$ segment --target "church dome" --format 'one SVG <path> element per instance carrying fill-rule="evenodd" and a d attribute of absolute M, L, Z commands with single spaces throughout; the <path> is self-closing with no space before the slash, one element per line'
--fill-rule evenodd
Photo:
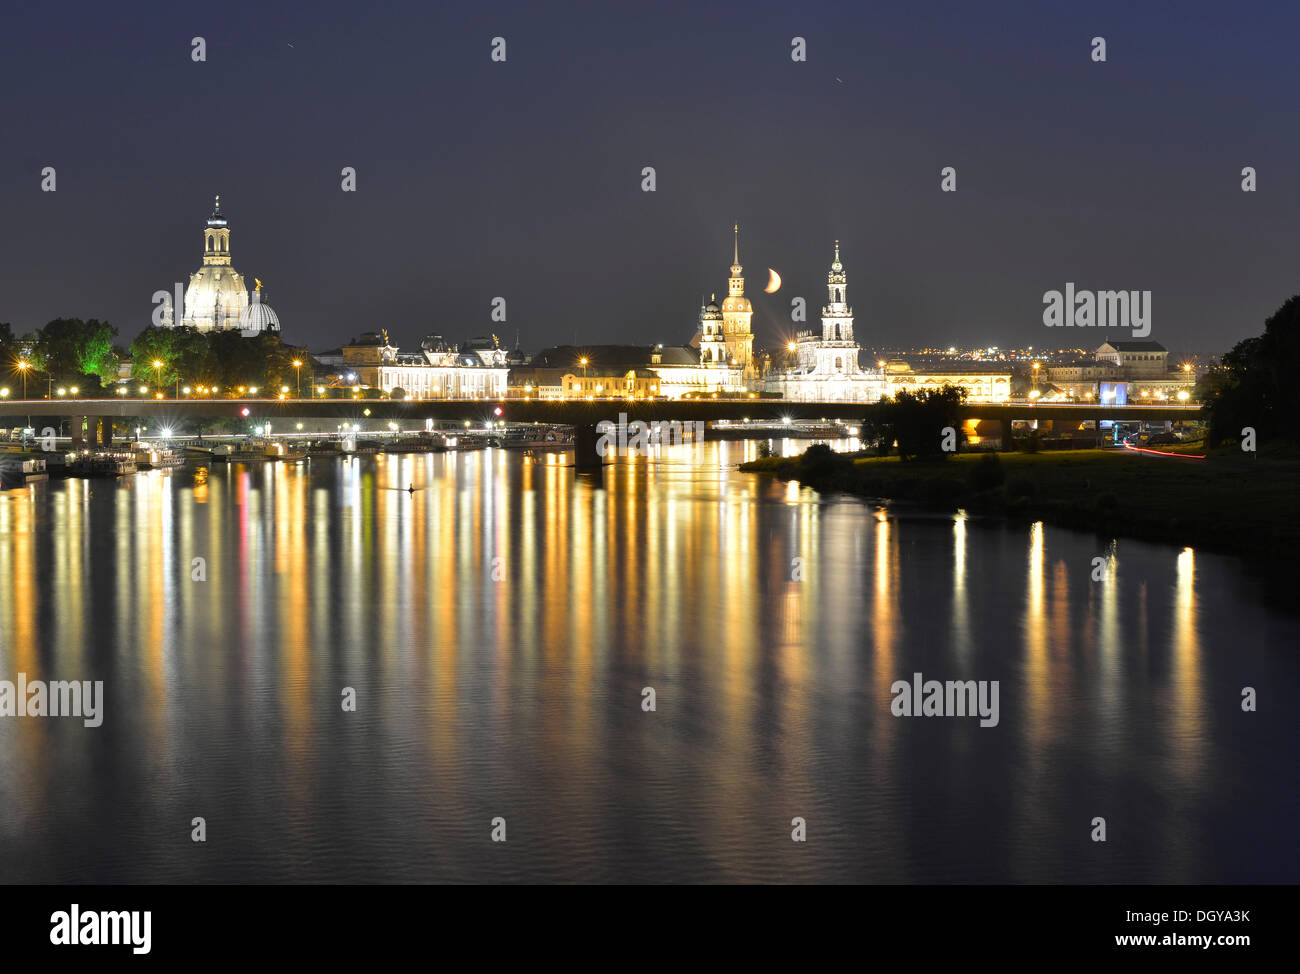
<path fill-rule="evenodd" d="M 239 323 L 248 303 L 247 294 L 243 277 L 232 266 L 226 265 L 205 264 L 191 276 L 185 295 L 185 325 L 206 331 L 239 327 Z"/>
<path fill-rule="evenodd" d="M 277 315 L 269 304 L 259 301 L 254 301 L 245 308 L 240 317 L 240 331 L 248 336 L 269 332 L 278 332 L 280 328 L 280 323 Z"/>
<path fill-rule="evenodd" d="M 722 309 L 723 312 L 740 312 L 747 313 L 752 312 L 752 306 L 749 300 L 742 296 L 730 296 L 723 300 Z"/>
<path fill-rule="evenodd" d="M 707 320 L 721 320 L 722 316 L 721 311 L 715 300 L 711 300 L 704 308 L 702 319 Z"/>

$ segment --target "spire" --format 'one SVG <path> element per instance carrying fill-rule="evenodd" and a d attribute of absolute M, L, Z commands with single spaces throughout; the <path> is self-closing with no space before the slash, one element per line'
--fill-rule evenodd
<path fill-rule="evenodd" d="M 738 251 L 738 223 L 734 225 L 735 240 L 733 264 L 737 265 L 739 264 Z"/>
<path fill-rule="evenodd" d="M 846 283 L 846 277 L 840 256 L 839 247 L 839 240 L 835 241 L 835 253 L 828 279 L 828 283 L 832 285 L 842 285 Z"/>
<path fill-rule="evenodd" d="M 214 197 L 214 206 L 211 214 L 207 221 L 207 226 L 226 226 L 227 222 L 221 211 L 220 195 L 219 194 Z"/>

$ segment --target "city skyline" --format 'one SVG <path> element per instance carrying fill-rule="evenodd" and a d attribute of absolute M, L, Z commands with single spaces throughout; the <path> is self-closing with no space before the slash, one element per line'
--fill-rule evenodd
<path fill-rule="evenodd" d="M 324 9 L 310 19 L 259 10 L 254 31 L 234 29 L 244 8 L 234 4 L 227 24 L 203 23 L 162 8 L 104 46 L 109 15 L 90 6 L 57 29 L 32 12 L 14 12 L 0 73 L 12 91 L 5 128 L 23 135 L 0 184 L 11 246 L 2 277 L 6 320 L 25 333 L 56 317 L 100 317 L 129 337 L 148 323 L 152 296 L 190 273 L 194 220 L 219 192 L 240 235 L 236 259 L 265 280 L 295 342 L 329 348 L 376 326 L 405 335 L 496 333 L 534 348 L 607 339 L 612 305 L 627 341 L 683 343 L 691 339 L 699 294 L 719 289 L 737 220 L 749 272 L 774 267 L 787 283 L 773 296 L 751 287 L 756 345 L 773 347 L 792 331 L 790 298 L 817 303 L 826 245 L 838 238 L 855 270 L 861 344 L 1048 346 L 1061 339 L 1042 327 L 1042 293 L 1069 280 L 1091 288 L 1137 288 L 1154 293 L 1154 338 L 1171 348 L 1217 353 L 1257 330 L 1266 314 L 1297 289 L 1285 246 L 1295 200 L 1282 176 L 1300 150 L 1289 130 L 1267 127 L 1290 106 L 1273 82 L 1297 14 L 1268 10 L 1244 25 L 1206 5 L 1184 6 L 1185 22 L 1099 4 L 1086 14 L 1033 10 L 986 24 L 975 14 L 947 7 L 932 21 L 914 12 L 752 7 L 744 18 L 673 8 L 635 29 L 601 11 L 553 23 L 523 7 L 498 14 Z M 215 116 L 221 151 L 205 152 L 197 119 Z M 553 113 L 526 111 L 523 90 L 557 106 Z M 1108 61 L 1092 62 L 1088 41 L 1107 35 Z M 1258 168 L 1259 191 L 1241 192 L 1241 167 Z M 206 62 L 191 61 L 190 39 L 206 38 Z M 356 193 L 341 191 L 342 167 L 356 168 Z M 957 192 L 940 190 L 943 167 L 955 167 Z M 807 61 L 791 60 L 791 38 L 806 39 Z M 506 322 L 490 319 L 495 297 L 507 299 Z M 505 62 L 488 57 L 495 36 L 507 42 Z M 43 168 L 55 168 L 56 191 L 41 192 Z M 644 166 L 655 167 L 656 191 L 642 192 Z M 289 112 L 310 91 L 313 111 Z M 142 154 L 184 159 L 140 165 Z M 461 133 L 454 150 L 440 134 Z"/>

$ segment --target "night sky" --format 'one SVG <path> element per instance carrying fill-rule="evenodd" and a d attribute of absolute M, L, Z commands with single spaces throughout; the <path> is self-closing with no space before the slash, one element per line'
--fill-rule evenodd
<path fill-rule="evenodd" d="M 231 224 L 233 265 L 249 279 L 262 278 L 289 342 L 321 349 L 382 326 L 408 350 L 429 332 L 454 340 L 493 332 L 532 351 L 559 342 L 688 342 L 702 293 L 725 291 L 735 221 L 760 345 L 788 336 L 790 297 L 803 294 L 816 318 L 835 239 L 840 238 L 862 345 L 1097 345 L 1116 332 L 1049 330 L 1042 325 L 1042 292 L 1064 286 L 1152 290 L 1155 338 L 1176 351 L 1220 352 L 1250 334 L 1300 285 L 1296 248 L 1300 89 L 1295 80 L 1300 11 L 1295 4 L 1033 3 L 705 3 L 471 4 L 318 2 L 272 7 L 240 3 L 8 3 L 0 14 L 1 152 L 0 319 L 25 332 L 59 316 L 108 318 L 127 341 L 149 323 L 152 297 L 200 266 L 203 222 L 218 191 Z M 760 293 L 771 266 L 786 279 L 779 295 Z M 958 192 L 940 193 L 940 169 L 957 167 Z M 1242 193 L 1240 170 L 1256 166 L 1260 191 Z M 42 166 L 57 168 L 57 193 L 40 192 Z M 1107 38 L 1107 63 L 1090 61 L 1092 36 Z M 808 62 L 790 60 L 792 36 L 807 38 Z M 356 167 L 358 192 L 340 191 L 342 167 Z M 508 321 L 489 320 L 492 297 L 507 298 Z M 656 167 L 657 192 L 641 192 L 641 167 Z M 207 39 L 207 63 L 192 63 L 190 39 Z M 490 61 L 491 38 L 506 38 L 507 62 Z"/>

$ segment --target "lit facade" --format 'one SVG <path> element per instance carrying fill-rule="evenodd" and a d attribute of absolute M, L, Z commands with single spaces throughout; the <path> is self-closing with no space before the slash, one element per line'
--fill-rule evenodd
<path fill-rule="evenodd" d="M 509 370 L 505 365 L 491 366 L 482 364 L 483 358 L 477 351 L 463 352 L 445 345 L 440 341 L 426 341 L 420 353 L 402 353 L 390 343 L 386 332 L 364 334 L 342 350 L 343 368 L 356 377 L 353 384 L 366 388 L 377 388 L 388 394 L 399 388 L 407 399 L 503 398 L 506 394 Z"/>
<path fill-rule="evenodd" d="M 1045 390 L 1047 398 L 1071 401 L 1112 400 L 1118 397 L 1129 403 L 1177 401 L 1185 401 L 1190 398 L 1197 377 L 1188 369 L 1169 369 L 1167 348 L 1157 342 L 1148 340 L 1132 341 L 1117 340 L 1105 343 L 1097 349 L 1092 360 L 1053 366 L 1045 370 L 1049 389 Z"/>

